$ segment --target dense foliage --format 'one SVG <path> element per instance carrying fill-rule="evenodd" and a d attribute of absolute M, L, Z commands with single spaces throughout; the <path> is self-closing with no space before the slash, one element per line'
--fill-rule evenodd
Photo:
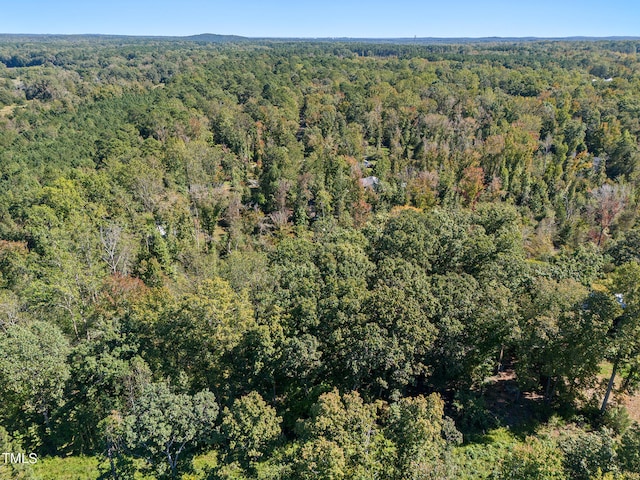
<path fill-rule="evenodd" d="M 633 393 L 640 380 L 640 225 L 638 218 L 640 175 L 640 67 L 637 42 L 552 42 L 415 45 L 344 43 L 214 43 L 124 39 L 45 40 L 15 37 L 0 41 L 0 444 L 50 457 L 99 455 L 102 478 L 125 479 L 143 472 L 156 478 L 410 479 L 471 478 L 638 478 L 640 431 L 615 403 L 617 394 Z M 0 470 L 0 477 L 38 478 L 36 468 Z M 193 459 L 212 452 L 214 460 L 204 470 L 195 469 Z"/>

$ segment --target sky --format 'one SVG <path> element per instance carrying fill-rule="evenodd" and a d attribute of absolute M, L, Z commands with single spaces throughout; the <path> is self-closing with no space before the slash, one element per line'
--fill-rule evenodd
<path fill-rule="evenodd" d="M 184 36 L 207 33 L 261 37 L 311 37 L 393 38 L 404 37 L 520 37 L 613 36 L 640 36 L 640 0 L 634 0 L 554 0 L 523 1 L 519 0 L 423 0 L 368 0 L 283 1 L 229 0 L 0 0 L 0 33 L 101 34 Z"/>

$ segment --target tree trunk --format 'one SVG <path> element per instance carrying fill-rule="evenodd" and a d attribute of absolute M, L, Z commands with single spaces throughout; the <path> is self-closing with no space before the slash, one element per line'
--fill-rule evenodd
<path fill-rule="evenodd" d="M 557 385 L 557 381 L 556 379 L 549 376 L 547 379 L 545 391 L 544 400 L 545 404 L 549 405 L 551 402 L 556 390 Z"/>
<path fill-rule="evenodd" d="M 544 397 L 545 403 L 548 403 L 549 399 L 549 395 L 551 386 L 551 376 L 547 376 L 547 379 L 546 384 Z"/>
<path fill-rule="evenodd" d="M 600 232 L 598 237 L 597 246 L 600 247 L 602 242 L 603 234 L 604 236 L 605 227 L 601 227 Z"/>
<path fill-rule="evenodd" d="M 613 365 L 611 377 L 610 377 L 605 395 L 601 408 L 601 415 L 606 411 L 607 404 L 609 400 L 610 395 L 614 385 L 615 378 L 617 371 L 619 361 L 620 360 L 616 359 Z"/>
<path fill-rule="evenodd" d="M 549 393 L 548 403 L 550 403 L 554 396 L 558 385 L 558 381 L 556 380 L 554 380 L 552 388 L 550 394 Z"/>
<path fill-rule="evenodd" d="M 109 460 L 111 472 L 111 475 L 114 480 L 118 480 L 119 478 L 116 467 L 114 457 L 114 447 L 113 445 L 110 441 L 107 450 L 107 455 Z"/>
<path fill-rule="evenodd" d="M 44 407 L 42 412 L 45 424 L 47 430 L 50 430 L 50 422 L 49 413 L 46 407 Z"/>

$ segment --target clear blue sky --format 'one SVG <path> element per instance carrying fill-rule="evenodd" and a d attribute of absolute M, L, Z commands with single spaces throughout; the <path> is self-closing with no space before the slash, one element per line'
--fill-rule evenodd
<path fill-rule="evenodd" d="M 531 1 L 511 0 L 451 0 L 427 1 L 410 0 L 368 1 L 330 0 L 320 1 L 190 0 L 0 0 L 0 33 L 48 33 L 71 34 L 86 33 L 148 35 L 190 35 L 202 33 L 234 34 L 253 37 L 435 37 L 526 36 L 557 37 L 581 35 L 594 36 L 640 36 L 640 0 L 541 0 Z"/>

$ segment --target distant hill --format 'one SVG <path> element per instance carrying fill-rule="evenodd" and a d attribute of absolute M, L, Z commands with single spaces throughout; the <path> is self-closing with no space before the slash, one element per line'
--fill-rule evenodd
<path fill-rule="evenodd" d="M 177 38 L 183 40 L 212 43 L 244 42 L 251 41 L 251 38 L 234 35 L 222 35 L 216 34 L 204 33 L 204 34 L 182 37 L 170 37 L 173 38 Z"/>

